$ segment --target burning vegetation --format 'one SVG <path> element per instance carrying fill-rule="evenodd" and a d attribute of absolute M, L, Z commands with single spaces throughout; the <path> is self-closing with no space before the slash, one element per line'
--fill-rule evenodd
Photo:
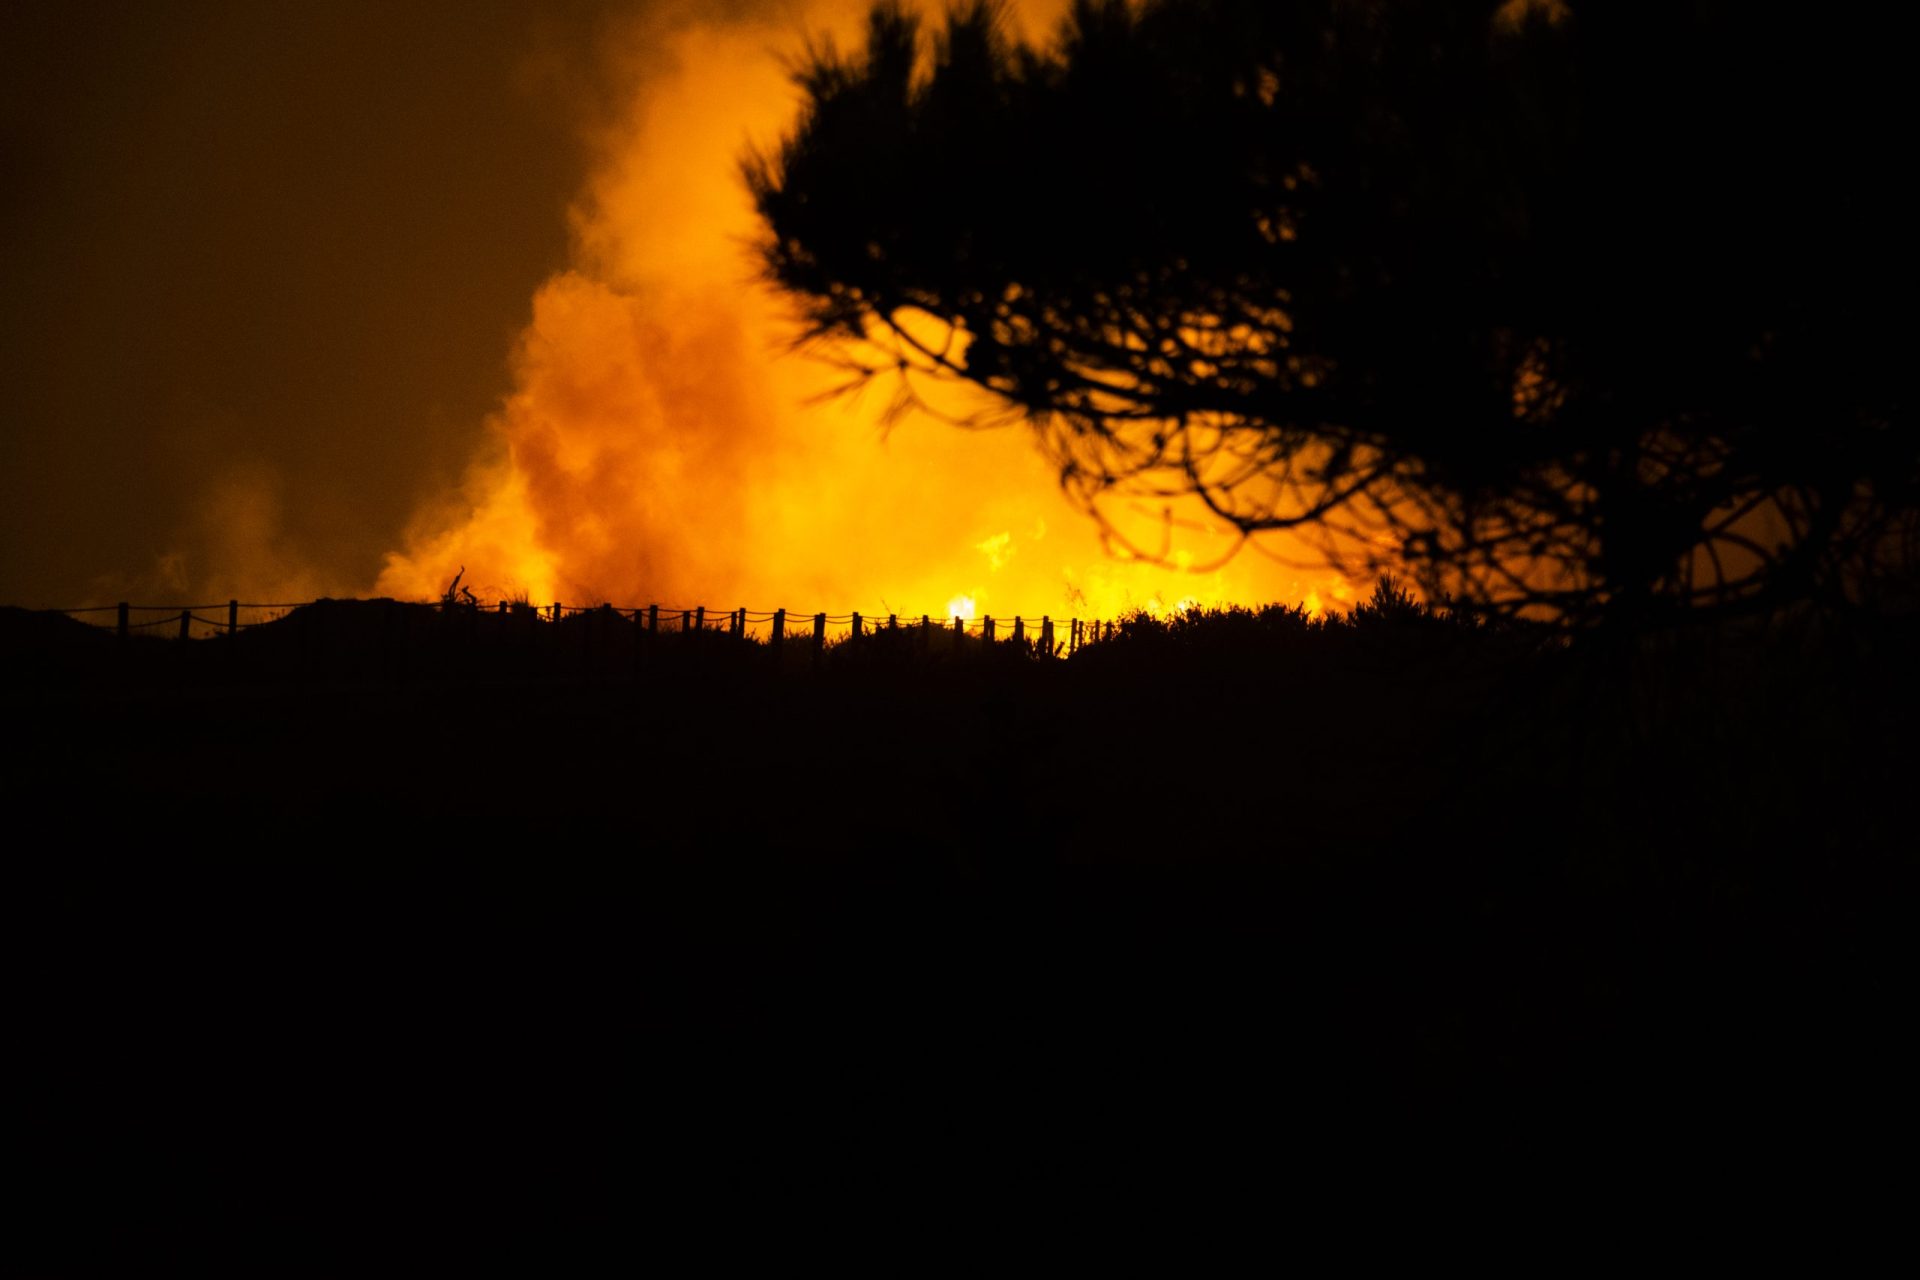
<path fill-rule="evenodd" d="M 795 33 L 782 23 L 748 16 L 735 21 L 655 21 L 628 34 L 653 43 L 655 71 L 634 80 L 598 135 L 596 172 L 574 207 L 574 263 L 541 286 L 513 357 L 514 381 L 456 500 L 426 508 L 378 577 L 377 594 L 430 600 L 462 565 L 480 596 L 629 604 L 702 599 L 813 602 L 871 613 L 1111 617 L 1128 610 L 1271 600 L 1333 606 L 1353 598 L 1342 576 L 1247 555 L 1196 573 L 1234 544 L 1230 529 L 1194 504 L 1152 502 L 1127 513 L 1132 542 L 1150 555 L 1121 553 L 1072 507 L 1025 426 L 960 434 L 928 414 L 904 415 L 887 395 L 836 396 L 841 370 L 800 347 L 801 327 L 788 304 L 757 280 L 754 210 L 735 163 L 746 142 L 773 138 L 791 117 L 795 102 L 782 57 Z M 844 35 L 856 29 L 860 6 L 812 5 L 807 26 Z M 966 405 L 930 389 L 935 415 Z"/>

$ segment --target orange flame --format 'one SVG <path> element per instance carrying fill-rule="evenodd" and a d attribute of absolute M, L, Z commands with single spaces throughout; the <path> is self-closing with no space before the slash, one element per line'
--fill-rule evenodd
<path fill-rule="evenodd" d="M 1092 522 L 1068 503 L 1032 442 L 1020 428 L 968 433 L 914 417 L 884 428 L 885 394 L 821 400 L 836 375 L 818 361 L 787 353 L 792 331 L 781 301 L 753 281 L 754 218 L 735 164 L 746 142 L 770 140 L 789 124 L 798 103 L 780 59 L 799 45 L 792 27 L 749 20 L 683 27 L 666 38 L 669 70 L 637 78 L 630 102 L 601 140 L 602 158 L 574 212 L 575 263 L 540 287 L 514 357 L 515 380 L 456 503 L 421 513 L 404 548 L 390 554 L 375 590 L 401 597 L 434 598 L 462 564 L 482 597 L 867 611 L 906 614 L 1109 616 L 1134 608 L 1352 599 L 1350 586 L 1331 573 L 1312 575 L 1247 551 L 1208 573 L 1185 572 L 1231 545 L 1201 528 L 1163 564 L 1108 555 Z M 851 39 L 866 1 L 811 5 L 805 26 Z M 1055 1 L 1021 6 L 1030 30 L 1065 7 Z"/>

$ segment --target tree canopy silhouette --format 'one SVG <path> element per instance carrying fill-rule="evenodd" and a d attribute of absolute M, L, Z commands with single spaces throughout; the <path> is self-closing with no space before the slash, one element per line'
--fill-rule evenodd
<path fill-rule="evenodd" d="M 1098 516 L 1116 496 L 1194 494 L 1245 536 L 1292 528 L 1353 569 L 1402 568 L 1457 603 L 1568 620 L 1653 617 L 1681 607 L 1739 610 L 1810 598 L 1860 601 L 1915 558 L 1916 451 L 1904 362 L 1912 269 L 1894 138 L 1903 46 L 1877 17 L 1725 3 L 1583 3 L 1579 0 L 1080 0 L 1050 45 L 1016 41 L 987 2 L 952 10 L 935 33 L 893 3 L 873 8 L 861 50 L 812 47 L 795 69 L 805 102 L 794 132 L 744 166 L 764 227 L 767 274 L 801 301 L 809 335 L 832 340 L 858 378 L 957 378 L 987 389 L 1034 427 L 1071 493 Z"/>

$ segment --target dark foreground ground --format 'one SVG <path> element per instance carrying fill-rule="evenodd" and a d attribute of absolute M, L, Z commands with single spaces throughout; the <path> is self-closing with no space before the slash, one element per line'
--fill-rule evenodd
<path fill-rule="evenodd" d="M 1556 650 L 1404 616 L 1324 629 L 1274 616 L 1134 632 L 1063 662 L 877 644 L 811 665 L 724 642 L 656 649 L 547 623 L 497 643 L 418 615 L 401 648 L 379 649 L 338 605 L 332 633 L 140 646 L 6 617 L 7 864 L 17 945 L 9 999 L 22 1230 L 8 1248 L 44 1275 L 178 1257 L 203 1270 L 434 1271 L 459 1252 L 533 1263 L 652 1250 L 693 1227 L 712 1256 L 930 1222 L 929 1257 L 1008 1215 L 1058 1220 L 1068 1204 L 1158 1202 L 1175 1189 L 1291 1220 L 1471 1192 L 1491 1214 L 1596 1181 L 1648 1211 L 1739 1184 L 1780 1199 L 1848 1177 L 1863 1212 L 1897 1185 L 1862 1174 L 1911 1135 L 1913 634 L 1885 622 Z"/>

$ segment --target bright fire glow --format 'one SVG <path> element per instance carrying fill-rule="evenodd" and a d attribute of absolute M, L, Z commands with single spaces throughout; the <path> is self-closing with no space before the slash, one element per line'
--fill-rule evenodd
<path fill-rule="evenodd" d="M 1109 616 L 1144 608 L 1352 599 L 1347 583 L 1244 551 L 1210 573 L 1183 572 L 1183 565 L 1213 561 L 1231 542 L 1190 512 L 1143 511 L 1139 545 L 1159 547 L 1161 528 L 1179 528 L 1186 541 L 1161 563 L 1109 555 L 1090 519 L 1069 505 L 1031 439 L 1019 428 L 972 433 L 911 416 L 890 430 L 881 424 L 890 388 L 875 385 L 859 398 L 820 398 L 840 376 L 821 362 L 786 352 L 793 326 L 782 301 L 757 284 L 748 246 L 757 228 L 735 163 L 747 141 L 769 142 L 792 123 L 798 101 L 779 59 L 799 47 L 790 21 L 745 20 L 662 29 L 659 20 L 632 35 L 649 63 L 617 121 L 603 133 L 596 173 L 574 209 L 575 261 L 540 287 L 514 355 L 514 381 L 458 496 L 419 513 L 405 546 L 391 553 L 375 590 L 400 597 L 436 598 L 461 566 L 483 599 L 523 595 L 537 601 L 698 604 L 921 615 Z M 867 0 L 824 0 L 806 7 L 805 26 L 853 46 Z M 1019 7 L 1027 31 L 1047 30 L 1064 5 L 1057 0 Z"/>

